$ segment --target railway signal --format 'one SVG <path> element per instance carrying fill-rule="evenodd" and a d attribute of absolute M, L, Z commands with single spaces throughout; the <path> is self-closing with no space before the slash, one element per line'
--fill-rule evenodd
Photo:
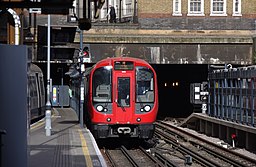
<path fill-rule="evenodd" d="M 206 113 L 207 107 L 207 102 L 209 94 L 208 86 L 208 82 L 204 82 L 200 83 L 192 83 L 190 86 L 190 103 L 193 104 L 201 104 L 201 107 L 202 113 Z"/>
<path fill-rule="evenodd" d="M 91 56 L 89 50 L 90 49 L 86 46 L 82 49 L 84 50 L 80 50 L 79 54 L 79 58 L 78 61 L 82 63 L 91 63 Z"/>

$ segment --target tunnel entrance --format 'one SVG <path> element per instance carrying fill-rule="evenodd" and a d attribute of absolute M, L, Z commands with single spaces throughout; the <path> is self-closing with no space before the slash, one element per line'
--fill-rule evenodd
<path fill-rule="evenodd" d="M 153 67 L 156 71 L 158 79 L 159 97 L 159 106 L 158 119 L 164 119 L 165 117 L 184 118 L 188 116 L 193 112 L 194 106 L 190 102 L 190 83 L 200 83 L 207 80 L 208 72 L 208 65 L 206 64 L 154 64 Z"/>

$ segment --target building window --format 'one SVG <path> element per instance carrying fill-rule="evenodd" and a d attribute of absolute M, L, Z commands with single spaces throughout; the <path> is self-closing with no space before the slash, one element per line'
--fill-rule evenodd
<path fill-rule="evenodd" d="M 233 16 L 242 16 L 241 11 L 241 0 L 233 0 Z"/>
<path fill-rule="evenodd" d="M 176 16 L 182 16 L 181 9 L 181 0 L 173 0 L 173 14 L 171 15 Z"/>
<path fill-rule="evenodd" d="M 204 0 L 189 0 L 188 3 L 188 16 L 204 16 Z"/>
<path fill-rule="evenodd" d="M 133 11 L 132 0 L 126 0 L 122 1 L 126 4 L 123 6 L 123 16 L 131 16 Z"/>
<path fill-rule="evenodd" d="M 211 14 L 209 15 L 214 16 L 227 16 L 226 11 L 226 0 L 211 0 Z"/>

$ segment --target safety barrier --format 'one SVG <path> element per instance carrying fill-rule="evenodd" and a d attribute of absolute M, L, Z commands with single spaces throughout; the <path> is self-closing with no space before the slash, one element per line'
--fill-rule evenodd
<path fill-rule="evenodd" d="M 209 78 L 208 86 L 209 90 L 208 105 L 208 112 L 207 110 L 208 115 L 218 118 L 243 124 L 250 126 L 255 126 L 255 106 L 256 98 L 255 100 L 256 92 L 256 81 L 255 83 L 256 75 L 256 66 L 241 67 L 235 68 L 225 66 L 225 68 L 221 69 L 209 69 L 208 80 Z"/>

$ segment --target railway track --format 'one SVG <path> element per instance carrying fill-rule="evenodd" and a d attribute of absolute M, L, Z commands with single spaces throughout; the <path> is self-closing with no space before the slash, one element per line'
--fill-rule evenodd
<path fill-rule="evenodd" d="M 240 154 L 211 142 L 205 140 L 193 134 L 189 133 L 181 128 L 174 126 L 163 121 L 157 121 L 156 124 L 156 130 L 155 132 L 156 136 L 163 140 L 171 146 L 171 148 L 175 148 L 175 150 L 178 150 L 183 157 L 181 155 L 181 159 L 186 159 L 185 155 L 192 161 L 188 163 L 196 163 L 200 166 L 218 166 L 222 167 L 222 166 L 245 167 L 249 167 L 256 166 L 256 160 Z"/>
<path fill-rule="evenodd" d="M 106 161 L 108 166 L 115 167 L 139 167 L 143 166 L 152 167 L 159 167 L 174 166 L 172 165 L 167 165 L 162 162 L 164 161 L 161 161 L 165 158 L 160 156 L 156 157 L 149 153 L 143 148 L 141 147 L 130 149 L 126 148 L 125 146 L 121 146 L 121 147 L 114 149 L 109 149 L 103 148 L 101 151 Z M 160 157 L 162 160 L 159 160 Z"/>

